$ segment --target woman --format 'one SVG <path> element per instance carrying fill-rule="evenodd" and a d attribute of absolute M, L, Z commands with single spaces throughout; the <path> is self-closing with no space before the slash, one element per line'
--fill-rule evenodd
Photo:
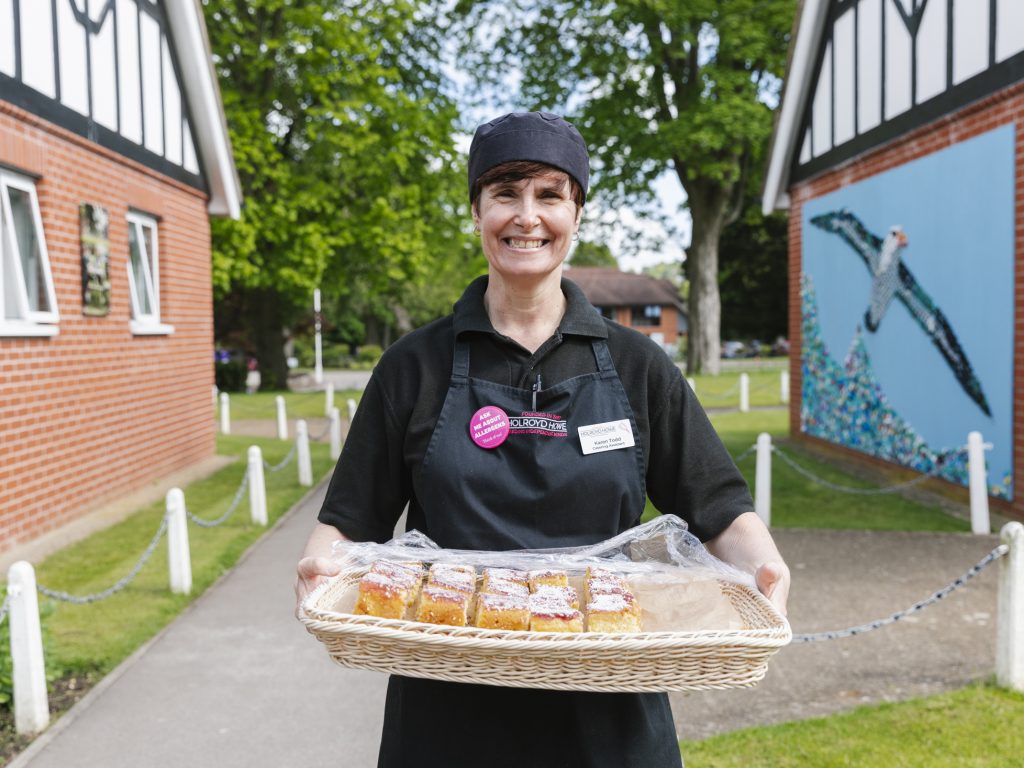
<path fill-rule="evenodd" d="M 468 287 L 451 315 L 403 337 L 382 357 L 364 394 L 313 533 L 298 567 L 297 599 L 338 568 L 327 558 L 336 539 L 387 541 L 408 501 L 408 527 L 419 529 L 443 547 L 494 550 L 581 545 L 600 541 L 638 524 L 648 494 L 658 509 L 680 515 L 716 555 L 754 574 L 759 587 L 784 612 L 790 575 L 766 528 L 754 514 L 748 489 L 676 366 L 645 336 L 601 318 L 575 285 L 562 277 L 562 265 L 580 224 L 589 178 L 587 150 L 576 128 L 548 113 L 515 113 L 479 126 L 470 149 L 469 184 L 473 221 L 490 269 Z M 639 766 L 655 768 L 682 764 L 667 695 L 565 692 L 493 687 L 394 677 L 390 678 L 379 766 Z M 620 421 L 628 436 L 617 450 L 592 450 L 579 428 Z M 505 412 L 510 427 L 497 438 L 471 433 L 470 424 L 483 408 Z"/>

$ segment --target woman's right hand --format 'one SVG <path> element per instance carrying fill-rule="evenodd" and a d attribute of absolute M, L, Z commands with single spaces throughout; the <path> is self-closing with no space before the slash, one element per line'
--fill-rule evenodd
<path fill-rule="evenodd" d="M 306 596 L 326 579 L 340 573 L 340 566 L 330 557 L 335 543 L 346 538 L 336 528 L 318 522 L 313 529 L 296 569 L 297 574 L 294 587 L 296 598 L 295 614 L 298 618 L 301 614 L 301 605 Z"/>
<path fill-rule="evenodd" d="M 340 571 L 339 565 L 328 557 L 303 557 L 297 564 L 297 575 L 294 587 L 296 598 L 296 606 L 295 611 L 297 618 L 301 611 L 301 605 L 306 596 L 322 583 L 326 578 L 337 575 Z"/>

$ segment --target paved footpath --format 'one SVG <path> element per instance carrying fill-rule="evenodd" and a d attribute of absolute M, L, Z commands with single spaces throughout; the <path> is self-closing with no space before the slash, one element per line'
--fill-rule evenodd
<path fill-rule="evenodd" d="M 283 766 L 359 768 L 376 764 L 386 677 L 381 674 L 344 669 L 332 663 L 320 644 L 293 618 L 292 577 L 294 566 L 327 486 L 321 485 L 248 552 L 241 562 L 163 632 L 105 680 L 10 765 L 14 768 L 213 766 L 255 768 Z M 773 658 L 767 678 L 755 689 L 671 695 L 680 737 L 697 738 L 745 726 L 829 714 L 869 702 L 894 700 L 950 689 L 989 676 L 994 668 L 996 564 L 939 604 L 896 624 L 859 637 L 786 647 Z M 944 587 L 997 545 L 997 536 L 836 531 L 779 530 L 775 535 L 795 574 L 790 615 L 796 633 L 838 629 L 889 615 Z"/>

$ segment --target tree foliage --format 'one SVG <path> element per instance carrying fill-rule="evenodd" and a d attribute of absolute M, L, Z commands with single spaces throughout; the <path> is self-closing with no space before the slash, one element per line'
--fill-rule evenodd
<path fill-rule="evenodd" d="M 372 318 L 395 325 L 395 311 L 410 305 L 419 315 L 446 312 L 465 276 L 480 269 L 463 223 L 468 219 L 462 159 L 454 149 L 455 106 L 445 94 L 438 68 L 438 27 L 422 23 L 423 6 L 409 0 L 245 0 L 204 0 L 204 9 L 244 199 L 241 219 L 213 221 L 213 269 L 218 337 L 233 335 L 259 355 L 265 380 L 280 386 L 285 373 L 282 330 L 310 315 L 314 287 L 321 287 L 327 326 L 356 334 Z"/>
<path fill-rule="evenodd" d="M 758 202 L 751 198 L 744 215 L 723 233 L 720 248 L 720 277 L 722 308 L 722 333 L 726 338 L 757 339 L 770 343 L 778 337 L 788 335 L 788 222 L 785 214 L 763 216 Z"/>
<path fill-rule="evenodd" d="M 605 205 L 615 207 L 629 201 L 651 199 L 653 181 L 666 170 L 674 173 L 684 189 L 693 222 L 691 243 L 687 251 L 691 343 L 687 352 L 690 371 L 717 370 L 720 320 L 717 278 L 718 240 L 723 229 L 740 215 L 749 172 L 761 159 L 773 124 L 769 104 L 777 97 L 794 9 L 793 0 L 569 0 L 460 0 L 455 8 L 465 22 L 470 42 L 462 48 L 464 61 L 480 82 L 504 83 L 507 69 L 519 69 L 522 107 L 555 109 L 572 117 L 590 145 L 598 194 Z"/>
<path fill-rule="evenodd" d="M 607 267 L 618 268 L 618 262 L 610 247 L 604 243 L 598 243 L 581 240 L 576 246 L 570 258 L 570 265 L 578 267 Z"/>

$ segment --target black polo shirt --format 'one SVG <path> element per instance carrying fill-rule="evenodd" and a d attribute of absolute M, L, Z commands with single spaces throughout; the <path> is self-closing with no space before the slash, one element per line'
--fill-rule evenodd
<path fill-rule="evenodd" d="M 454 313 L 403 336 L 385 352 L 367 385 L 335 470 L 319 518 L 353 540 L 387 541 L 408 501 L 408 528 L 422 528 L 423 512 L 413 488 L 413 472 L 418 472 L 448 389 L 452 367 L 455 334 L 466 337 L 472 347 L 470 376 L 528 390 L 540 375 L 544 389 L 573 377 L 598 370 L 590 339 L 606 338 L 613 361 L 627 395 L 640 433 L 646 469 L 646 492 L 659 512 L 676 514 L 688 523 L 692 532 L 705 541 L 721 533 L 737 516 L 754 508 L 745 482 L 676 365 L 659 346 L 640 333 L 602 318 L 571 279 L 561 280 L 568 306 L 555 334 L 534 353 L 495 331 L 482 304 L 488 278 L 482 277 L 472 282 L 455 306 Z"/>

